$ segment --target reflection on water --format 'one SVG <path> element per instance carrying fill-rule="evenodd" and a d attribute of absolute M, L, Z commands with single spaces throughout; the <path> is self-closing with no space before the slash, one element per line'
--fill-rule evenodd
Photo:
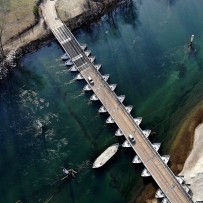
<path fill-rule="evenodd" d="M 52 202 L 56 203 L 69 202 L 81 203 L 90 202 L 122 203 L 128 201 L 132 196 L 137 195 L 142 187 L 148 181 L 139 177 L 143 168 L 142 164 L 138 165 L 131 164 L 134 154 L 132 150 L 120 148 L 117 154 L 102 168 L 94 171 L 91 167 L 94 159 L 111 144 L 117 142 L 122 143 L 125 138 L 116 138 L 114 134 L 118 127 L 110 125 L 104 123 L 108 115 L 99 115 L 98 110 L 101 105 L 99 102 L 91 102 L 89 99 L 92 94 L 82 92 L 85 81 L 75 81 L 76 73 L 71 73 L 60 59 L 63 52 L 57 43 L 53 42 L 48 46 L 41 49 L 36 53 L 26 56 L 21 62 L 21 67 L 15 70 L 11 79 L 0 86 L 0 171 L 2 175 L 0 179 L 0 188 L 1 202 L 7 203 L 14 202 L 20 199 L 24 202 Z M 75 34 L 79 42 L 88 44 L 88 47 L 97 58 L 97 62 L 102 63 L 101 74 L 107 73 L 111 75 L 109 83 L 118 83 L 116 91 L 117 95 L 126 95 L 124 105 L 134 105 L 132 116 L 143 116 L 143 122 L 140 126 L 144 129 L 150 128 L 153 133 L 152 140 L 162 142 L 161 154 L 167 151 L 168 146 L 176 135 L 175 130 L 185 113 L 203 98 L 202 91 L 203 80 L 202 75 L 203 53 L 202 49 L 203 33 L 202 23 L 203 15 L 201 9 L 202 4 L 200 0 L 193 2 L 188 0 L 168 1 L 150 0 L 146 1 L 137 1 L 132 5 L 130 1 L 128 6 L 122 6 L 110 14 L 102 18 L 102 21 L 85 30 L 79 30 Z M 72 168 L 78 172 L 74 179 L 63 179 L 64 175 L 62 171 L 63 167 Z M 187 48 L 191 34 L 195 34 L 195 53 L 189 54 Z"/>

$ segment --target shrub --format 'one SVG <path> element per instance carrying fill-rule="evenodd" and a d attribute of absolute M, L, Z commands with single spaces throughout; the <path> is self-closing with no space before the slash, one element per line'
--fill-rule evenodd
<path fill-rule="evenodd" d="M 37 18 L 39 17 L 39 11 L 38 6 L 34 5 L 33 8 L 33 13 L 36 19 Z"/>

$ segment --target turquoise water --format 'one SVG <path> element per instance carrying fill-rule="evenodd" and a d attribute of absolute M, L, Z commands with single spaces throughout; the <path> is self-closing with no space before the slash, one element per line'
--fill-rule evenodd
<path fill-rule="evenodd" d="M 106 115 L 100 115 L 97 110 L 102 105 L 98 102 L 92 103 L 89 99 L 92 93 L 83 93 L 84 81 L 74 81 L 75 73 L 71 73 L 60 59 L 63 51 L 55 41 L 38 51 L 23 58 L 20 63 L 20 67 L 14 71 L 10 79 L 0 86 L 0 170 L 1 174 L 0 183 L 0 203 L 11 203 L 20 200 L 24 202 L 48 202 L 60 203 L 64 202 L 77 203 L 95 202 L 118 203 L 126 202 L 138 194 L 146 181 L 139 176 L 144 166 L 131 164 L 134 154 L 132 150 L 120 148 L 118 153 L 102 169 L 94 170 L 91 167 L 94 160 L 106 147 L 117 142 L 122 143 L 125 139 L 114 137 L 116 126 L 105 124 Z M 145 1 L 136 1 L 134 5 L 129 8 L 124 7 L 119 9 L 111 15 L 103 17 L 101 21 L 89 28 L 77 31 L 75 35 L 79 42 L 88 44 L 88 47 L 97 58 L 97 62 L 103 64 L 101 72 L 111 74 L 109 83 L 118 83 L 116 91 L 117 95 L 126 94 L 124 105 L 134 105 L 132 116 L 141 116 L 144 118 L 141 128 L 150 128 L 155 133 L 150 139 L 162 142 L 161 154 L 165 153 L 175 137 L 174 131 L 187 112 L 203 99 L 202 91 L 203 83 L 203 53 L 202 49 L 203 35 L 203 17 L 202 8 L 203 4 L 201 0 L 192 1 L 188 0 L 170 1 L 147 0 Z M 62 181 L 63 176 L 62 167 L 72 168 L 78 172 L 75 179 Z M 191 34 L 195 34 L 195 52 L 188 54 L 187 47 Z M 41 131 L 39 127 L 39 121 L 46 127 Z"/>

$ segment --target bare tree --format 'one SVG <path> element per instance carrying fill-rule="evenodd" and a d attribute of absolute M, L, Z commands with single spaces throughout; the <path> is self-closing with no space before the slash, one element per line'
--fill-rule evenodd
<path fill-rule="evenodd" d="M 5 57 L 5 55 L 3 45 L 3 36 L 5 29 L 5 22 L 4 18 L 1 18 L 0 23 L 0 57 L 4 59 Z"/>

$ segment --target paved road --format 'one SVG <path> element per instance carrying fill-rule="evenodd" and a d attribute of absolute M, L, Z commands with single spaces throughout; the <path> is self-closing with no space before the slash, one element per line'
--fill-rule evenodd
<path fill-rule="evenodd" d="M 93 65 L 80 47 L 80 46 L 70 31 L 57 17 L 54 6 L 55 2 L 53 1 L 47 0 L 43 7 L 43 14 L 47 22 L 53 33 L 63 48 L 71 57 L 80 72 L 86 81 L 88 82 L 89 75 L 94 81 L 94 85 L 90 85 L 93 91 L 97 96 L 110 115 L 114 120 L 117 125 L 122 131 L 127 140 L 129 133 L 133 135 L 136 141 L 136 144 L 131 146 L 140 158 L 147 169 L 153 177 L 156 182 L 171 203 L 191 203 L 193 202 L 189 196 L 181 186 L 172 172 L 168 167 L 162 160 L 159 154 L 155 151 L 150 142 L 143 134 L 140 128 L 135 123 L 133 119 L 130 114 L 128 114 L 124 106 L 119 101 L 115 93 L 111 91 L 107 83 L 103 79 L 100 73 L 95 69 Z"/>

